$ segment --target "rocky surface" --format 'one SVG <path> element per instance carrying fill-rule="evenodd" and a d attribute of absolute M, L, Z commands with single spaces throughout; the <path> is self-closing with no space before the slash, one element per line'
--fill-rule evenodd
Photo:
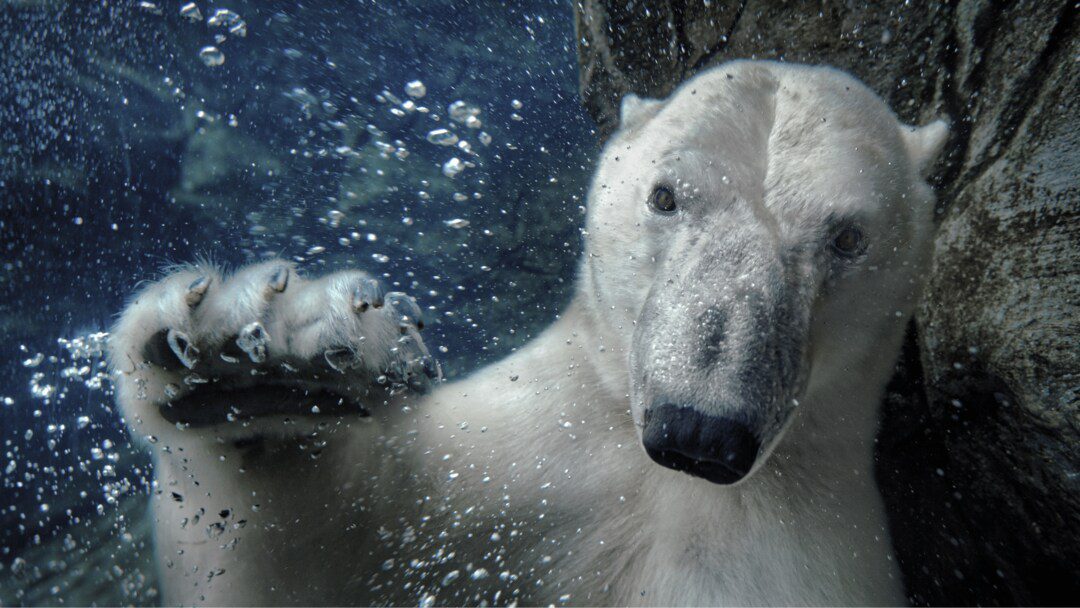
<path fill-rule="evenodd" d="M 879 446 L 879 479 L 889 507 L 893 537 L 912 601 L 917 604 L 1074 604 L 1080 593 L 1080 426 L 1078 312 L 1080 304 L 1080 200 L 1077 177 L 1080 158 L 1078 42 L 1075 4 L 1059 0 L 1007 4 L 974 0 L 945 5 L 906 2 L 844 3 L 678 1 L 664 3 L 582 0 L 575 4 L 582 97 L 605 135 L 617 126 L 617 101 L 627 92 L 660 97 L 698 70 L 737 57 L 831 64 L 855 74 L 886 99 L 903 120 L 917 125 L 942 116 L 954 125 L 947 153 L 932 179 L 940 198 L 935 258 L 923 305 L 913 325 L 909 345 L 888 394 Z"/>

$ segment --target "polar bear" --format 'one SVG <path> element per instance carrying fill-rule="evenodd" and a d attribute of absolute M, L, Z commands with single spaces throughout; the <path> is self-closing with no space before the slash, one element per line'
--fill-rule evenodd
<path fill-rule="evenodd" d="M 179 267 L 135 294 L 114 329 L 110 354 L 119 405 L 133 434 L 147 439 L 155 454 L 153 505 L 156 551 L 166 603 L 192 604 L 611 604 L 684 605 L 899 604 L 906 600 L 872 470 L 878 403 L 892 370 L 929 261 L 934 196 L 924 177 L 948 135 L 942 121 L 918 129 L 902 125 L 878 97 L 852 77 L 830 68 L 740 60 L 701 72 L 663 101 L 628 96 L 621 102 L 621 127 L 604 148 L 588 198 L 587 237 L 575 297 L 553 325 L 516 353 L 457 382 L 446 384 L 420 336 L 422 313 L 415 301 L 356 270 L 307 279 L 285 260 L 259 263 L 227 276 L 206 262 Z"/>

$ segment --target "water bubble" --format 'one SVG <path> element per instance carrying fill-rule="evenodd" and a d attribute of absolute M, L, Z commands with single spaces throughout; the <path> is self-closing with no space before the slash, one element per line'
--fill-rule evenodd
<path fill-rule="evenodd" d="M 451 120 L 458 123 L 462 123 L 473 128 L 479 128 L 480 124 L 478 117 L 480 113 L 479 108 L 462 100 L 457 100 L 449 105 L 447 110 Z M 472 124 L 469 123 L 472 118 Z M 471 126 L 475 123 L 475 127 Z"/>
<path fill-rule="evenodd" d="M 214 27 L 225 26 L 230 27 L 242 21 L 241 17 L 232 10 L 225 8 L 220 8 L 215 10 L 211 16 L 207 21 L 207 25 Z"/>
<path fill-rule="evenodd" d="M 138 6 L 141 9 L 151 13 L 155 15 L 161 15 L 163 14 L 161 9 L 156 3 L 147 1 L 141 1 Z"/>
<path fill-rule="evenodd" d="M 419 99 L 425 96 L 427 91 L 424 83 L 419 80 L 413 80 L 405 84 L 405 90 L 406 94 L 415 99 Z"/>
<path fill-rule="evenodd" d="M 376 253 L 372 254 L 372 258 L 379 263 L 388 263 L 390 259 L 389 256 L 382 254 Z"/>
<path fill-rule="evenodd" d="M 201 49 L 199 53 L 199 57 L 207 67 L 215 67 L 223 65 L 225 60 L 224 54 L 221 50 L 214 46 L 206 46 Z"/>
<path fill-rule="evenodd" d="M 36 355 L 30 358 L 24 360 L 22 363 L 23 367 L 32 368 L 39 366 L 43 362 L 44 358 L 44 353 L 37 353 Z"/>
<path fill-rule="evenodd" d="M 457 157 L 453 157 L 444 163 L 442 167 L 442 172 L 446 177 L 453 178 L 463 171 L 465 167 L 465 165 L 463 161 Z"/>
<path fill-rule="evenodd" d="M 433 144 L 444 146 L 452 146 L 460 140 L 454 132 L 441 128 L 439 129 L 435 129 L 429 132 L 426 137 L 427 141 Z"/>
<path fill-rule="evenodd" d="M 478 136 L 479 141 L 485 146 L 491 145 L 492 140 L 491 135 L 486 132 L 481 131 Z"/>
<path fill-rule="evenodd" d="M 459 578 L 460 574 L 460 570 L 453 570 L 445 575 L 442 580 L 441 583 L 442 586 L 447 586 L 452 583 Z"/>
<path fill-rule="evenodd" d="M 522 109 L 523 105 L 521 101 L 517 99 L 513 99 L 511 102 L 511 107 L 516 110 Z"/>
<path fill-rule="evenodd" d="M 202 21 L 202 15 L 197 5 L 193 2 L 188 3 L 183 5 L 180 9 L 180 15 L 185 18 L 192 21 Z"/>
<path fill-rule="evenodd" d="M 78 417 L 76 421 L 78 429 L 85 429 L 90 423 L 90 418 L 84 415 Z"/>
<path fill-rule="evenodd" d="M 448 227 L 455 229 L 460 229 L 470 226 L 470 221 L 460 218 L 453 218 L 455 219 L 448 220 L 444 222 Z"/>

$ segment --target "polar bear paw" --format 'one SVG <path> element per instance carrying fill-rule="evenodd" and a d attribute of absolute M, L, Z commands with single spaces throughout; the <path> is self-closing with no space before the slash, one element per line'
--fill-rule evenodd
<path fill-rule="evenodd" d="M 395 392 L 423 391 L 442 378 L 440 367 L 429 353 L 419 333 L 425 324 L 416 300 L 400 292 L 385 293 L 379 282 L 362 271 L 341 271 L 310 280 L 299 275 L 291 263 L 275 260 L 245 267 L 228 277 L 208 264 L 185 265 L 139 291 L 122 314 L 110 338 L 110 361 L 117 383 L 118 400 L 129 417 L 145 418 L 155 410 L 168 422 L 188 426 L 201 426 L 275 415 L 363 414 Z"/>

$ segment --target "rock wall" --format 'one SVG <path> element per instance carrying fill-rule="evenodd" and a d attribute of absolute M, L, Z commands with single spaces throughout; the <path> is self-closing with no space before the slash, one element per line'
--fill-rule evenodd
<path fill-rule="evenodd" d="M 918 125 L 940 116 L 950 120 L 953 130 L 947 153 L 932 180 L 940 198 L 935 257 L 924 301 L 911 330 L 909 344 L 886 397 L 879 446 L 878 477 L 889 508 L 893 538 L 912 601 L 917 604 L 1075 604 L 1080 597 L 1080 339 L 1080 237 L 1078 171 L 1080 164 L 1080 52 L 1074 3 L 1060 0 L 1009 3 L 972 0 L 943 4 L 892 1 L 861 3 L 677 0 L 663 3 L 616 0 L 581 0 L 575 3 L 581 91 L 585 105 L 606 135 L 618 125 L 618 100 L 627 92 L 660 98 L 698 70 L 734 58 L 763 58 L 834 65 L 855 74 L 885 98 L 903 120 Z"/>

